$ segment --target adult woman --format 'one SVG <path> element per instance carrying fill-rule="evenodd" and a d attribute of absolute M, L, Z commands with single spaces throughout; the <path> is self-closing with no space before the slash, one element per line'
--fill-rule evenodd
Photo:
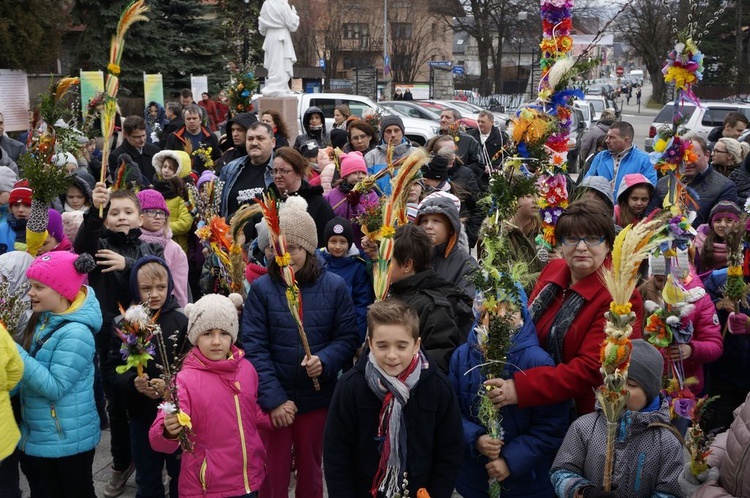
<path fill-rule="evenodd" d="M 725 176 L 730 176 L 730 173 L 736 169 L 742 163 L 750 148 L 750 146 L 744 142 L 741 143 L 733 138 L 722 137 L 715 144 L 711 154 L 711 163 L 716 170 Z"/>
<path fill-rule="evenodd" d="M 272 127 L 276 143 L 274 149 L 275 150 L 289 145 L 288 138 L 289 140 L 289 134 L 288 129 L 280 113 L 275 110 L 264 110 L 261 121 Z"/>
<path fill-rule="evenodd" d="M 572 202 L 559 218 L 555 228 L 555 238 L 559 242 L 562 258 L 550 261 L 542 272 L 531 296 L 529 310 L 536 327 L 541 345 L 552 355 L 556 366 L 531 368 L 513 380 L 493 379 L 487 383 L 500 388 L 489 391 L 490 400 L 498 407 L 517 403 L 522 408 L 545 405 L 571 400 L 578 415 L 594 411 L 594 388 L 601 384 L 600 361 L 600 346 L 604 336 L 605 313 L 609 308 L 611 297 L 601 279 L 601 268 L 608 263 L 615 236 L 614 225 L 609 211 L 603 203 L 594 199 Z M 636 292 L 631 300 L 636 317 L 631 338 L 640 338 L 643 317 L 641 296 Z"/>
<path fill-rule="evenodd" d="M 307 200 L 307 211 L 315 222 L 319 244 L 324 247 L 325 241 L 324 234 L 325 226 L 334 216 L 331 206 L 323 196 L 324 190 L 322 186 L 311 186 L 306 179 L 308 164 L 304 157 L 297 151 L 289 147 L 282 147 L 276 151 L 273 163 L 273 173 L 274 181 L 269 188 L 278 196 L 285 198 L 297 195 Z"/>
<path fill-rule="evenodd" d="M 351 111 L 348 105 L 342 104 L 343 105 L 336 106 L 334 110 L 334 120 L 333 129 L 346 129 L 346 121 L 351 115 Z"/>
<path fill-rule="evenodd" d="M 202 100 L 198 102 L 198 105 L 204 109 L 209 122 L 209 126 L 211 131 L 217 131 L 220 120 L 215 102 L 211 100 L 211 95 L 207 92 L 203 92 L 201 95 Z"/>
<path fill-rule="evenodd" d="M 344 148 L 344 152 L 358 151 L 365 155 L 376 146 L 377 141 L 375 130 L 366 122 L 359 120 L 351 123 L 348 129 L 348 143 Z"/>

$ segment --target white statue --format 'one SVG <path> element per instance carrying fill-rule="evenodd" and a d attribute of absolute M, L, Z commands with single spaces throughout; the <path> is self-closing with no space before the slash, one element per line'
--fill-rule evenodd
<path fill-rule="evenodd" d="M 297 61 L 290 33 L 297 31 L 299 24 L 299 17 L 294 7 L 289 5 L 288 0 L 265 0 L 259 15 L 259 31 L 265 38 L 263 46 L 264 54 L 264 66 L 268 72 L 265 85 L 261 92 L 264 96 L 282 96 L 291 94 L 288 81 L 293 77 L 293 64 Z"/>

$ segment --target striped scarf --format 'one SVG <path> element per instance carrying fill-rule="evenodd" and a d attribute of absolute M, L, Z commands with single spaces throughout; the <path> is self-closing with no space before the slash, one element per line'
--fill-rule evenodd
<path fill-rule="evenodd" d="M 407 459 L 406 424 L 403 415 L 403 408 L 409 400 L 411 390 L 419 381 L 422 369 L 428 367 L 427 359 L 421 351 L 412 359 L 408 367 L 397 377 L 390 376 L 378 366 L 371 351 L 368 356 L 368 361 L 365 367 L 365 375 L 368 386 L 383 403 L 379 415 L 378 438 L 381 442 L 379 463 L 370 492 L 373 498 L 377 496 L 378 491 L 383 492 L 385 496 L 393 496 L 398 490 L 401 477 L 405 471 Z"/>

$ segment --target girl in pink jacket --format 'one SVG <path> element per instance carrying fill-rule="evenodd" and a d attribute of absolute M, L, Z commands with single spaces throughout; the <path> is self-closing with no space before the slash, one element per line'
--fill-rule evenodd
<path fill-rule="evenodd" d="M 194 450 L 191 454 L 183 451 L 178 493 L 181 498 L 202 497 L 222 498 L 231 497 L 257 498 L 257 492 L 265 478 L 265 449 L 258 433 L 258 426 L 271 428 L 269 416 L 262 412 L 257 403 L 258 376 L 251 363 L 244 358 L 244 352 L 233 345 L 237 338 L 239 328 L 236 307 L 229 298 L 215 294 L 205 296 L 193 305 L 188 305 L 185 310 L 189 318 L 188 338 L 195 347 L 188 354 L 177 377 L 179 409 L 191 417 Z M 178 421 L 176 414 L 165 414 L 162 410 L 150 428 L 150 440 L 153 450 L 173 454 L 179 447 L 178 435 L 183 428 Z"/>

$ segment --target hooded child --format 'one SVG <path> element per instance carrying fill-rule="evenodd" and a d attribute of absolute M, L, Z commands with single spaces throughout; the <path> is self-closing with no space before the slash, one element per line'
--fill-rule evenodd
<path fill-rule="evenodd" d="M 27 224 L 31 211 L 32 190 L 29 188 L 27 180 L 19 180 L 13 186 L 8 199 L 9 212 L 4 221 L 0 221 L 0 254 L 16 250 L 25 251 L 27 247 L 26 242 L 26 233 Z"/>
<path fill-rule="evenodd" d="M 164 150 L 155 154 L 152 160 L 152 164 L 156 172 L 153 183 L 153 189 L 161 193 L 165 200 L 168 207 L 169 216 L 168 221 L 174 239 L 186 253 L 188 249 L 188 239 L 191 234 L 194 219 L 188 208 L 188 193 L 184 183 L 190 179 L 191 169 L 191 162 L 190 157 L 186 152 L 179 150 Z"/>

